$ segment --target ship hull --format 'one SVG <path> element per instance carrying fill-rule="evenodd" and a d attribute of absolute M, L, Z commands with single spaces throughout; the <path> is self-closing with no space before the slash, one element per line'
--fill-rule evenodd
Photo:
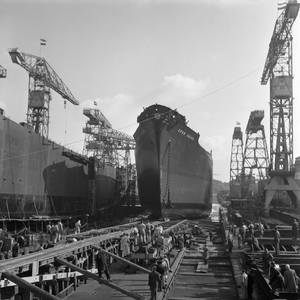
<path fill-rule="evenodd" d="M 141 204 L 145 210 L 155 217 L 174 218 L 199 218 L 209 215 L 212 205 L 212 160 L 211 153 L 209 153 L 200 146 L 198 142 L 199 135 L 187 126 L 181 116 L 177 112 L 171 113 L 172 109 L 159 105 L 154 105 L 149 107 L 141 114 L 139 126 L 134 135 L 136 142 L 136 149 L 135 153 L 138 183 L 139 196 Z"/>
<path fill-rule="evenodd" d="M 109 204 L 114 194 L 116 185 L 116 171 L 114 167 L 106 166 L 93 173 L 95 194 L 90 198 L 89 189 L 89 183 L 91 176 L 89 170 L 89 162 L 86 158 L 55 143 L 34 132 L 25 124 L 18 124 L 3 115 L 0 115 L 0 214 L 1 218 L 23 219 L 32 217 L 53 216 L 57 217 L 64 216 L 71 216 L 75 218 L 88 215 L 93 215 Z"/>

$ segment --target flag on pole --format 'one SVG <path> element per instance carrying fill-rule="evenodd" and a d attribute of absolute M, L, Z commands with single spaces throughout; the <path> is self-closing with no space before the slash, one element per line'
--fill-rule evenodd
<path fill-rule="evenodd" d="M 40 45 L 46 45 L 46 40 L 44 39 L 40 39 Z"/>
<path fill-rule="evenodd" d="M 240 122 L 236 121 L 236 125 L 241 125 Z"/>
<path fill-rule="evenodd" d="M 95 101 L 94 100 L 94 105 L 97 106 L 97 102 Z"/>

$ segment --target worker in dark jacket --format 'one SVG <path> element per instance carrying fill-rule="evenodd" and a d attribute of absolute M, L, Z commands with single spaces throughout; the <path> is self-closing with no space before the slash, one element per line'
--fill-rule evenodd
<path fill-rule="evenodd" d="M 165 280 L 165 276 L 167 273 L 167 269 L 165 261 L 164 264 L 160 258 L 157 262 L 156 267 L 157 272 L 160 274 L 160 280 L 158 286 L 158 290 L 159 292 L 163 290 L 161 289 L 164 288 Z"/>
<path fill-rule="evenodd" d="M 263 254 L 262 254 L 263 270 L 266 275 L 270 274 L 269 273 L 270 263 L 273 259 L 273 255 L 269 252 L 268 248 L 265 248 Z"/>
<path fill-rule="evenodd" d="M 247 298 L 248 300 L 252 299 L 253 287 L 254 281 L 252 273 L 251 275 L 251 271 L 249 268 L 247 271 L 248 278 L 247 276 L 247 290 L 248 298 Z"/>
<path fill-rule="evenodd" d="M 154 266 L 151 273 L 149 274 L 148 279 L 148 284 L 150 288 L 151 294 L 151 300 L 156 300 L 157 298 L 157 293 L 159 284 L 161 280 L 160 274 L 156 271 L 156 266 Z"/>
<path fill-rule="evenodd" d="M 297 221 L 296 220 L 296 219 L 293 220 L 292 229 L 292 235 L 293 239 L 297 239 L 298 237 L 299 226 Z"/>
<path fill-rule="evenodd" d="M 249 241 L 251 248 L 252 252 L 257 251 L 261 250 L 260 249 L 259 242 L 257 238 L 256 238 L 253 234 L 250 243 Z"/>
<path fill-rule="evenodd" d="M 277 226 L 275 228 L 274 240 L 275 252 L 276 256 L 277 255 L 279 254 L 280 244 L 280 242 L 281 236 Z"/>
<path fill-rule="evenodd" d="M 105 253 L 104 253 L 101 251 L 100 250 L 96 258 L 97 263 L 98 273 L 99 278 L 103 279 L 102 274 L 102 272 L 104 272 L 106 276 L 107 280 L 111 281 L 111 277 L 108 269 L 106 257 Z"/>

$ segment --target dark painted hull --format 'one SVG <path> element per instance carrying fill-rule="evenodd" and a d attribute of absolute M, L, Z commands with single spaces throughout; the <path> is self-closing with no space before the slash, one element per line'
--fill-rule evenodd
<path fill-rule="evenodd" d="M 116 183 L 116 171 L 113 167 L 105 166 L 94 174 L 95 184 L 95 191 L 94 198 L 89 197 L 89 173 L 87 160 L 82 156 L 67 149 L 31 131 L 30 128 L 16 123 L 4 116 L 0 114 L 0 217 L 21 218 L 28 218 L 34 216 L 71 216 L 75 218 L 81 216 L 97 214 L 97 211 L 108 204 L 115 191 Z"/>
<path fill-rule="evenodd" d="M 168 217 L 199 218 L 209 215 L 212 205 L 212 160 L 211 153 L 209 153 L 200 146 L 198 142 L 199 135 L 185 125 L 185 118 L 169 108 L 159 105 L 154 105 L 145 109 L 143 113 L 138 117 L 139 126 L 134 135 L 136 142 L 136 149 L 135 153 L 138 183 L 139 196 L 141 204 L 145 210 L 149 212 L 156 217 Z"/>

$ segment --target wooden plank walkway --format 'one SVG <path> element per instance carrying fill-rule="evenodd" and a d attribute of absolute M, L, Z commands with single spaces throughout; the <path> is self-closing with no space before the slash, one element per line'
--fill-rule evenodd
<path fill-rule="evenodd" d="M 209 265 L 207 264 L 202 263 L 204 262 L 199 262 L 198 264 L 195 272 L 198 273 L 207 273 Z"/>

